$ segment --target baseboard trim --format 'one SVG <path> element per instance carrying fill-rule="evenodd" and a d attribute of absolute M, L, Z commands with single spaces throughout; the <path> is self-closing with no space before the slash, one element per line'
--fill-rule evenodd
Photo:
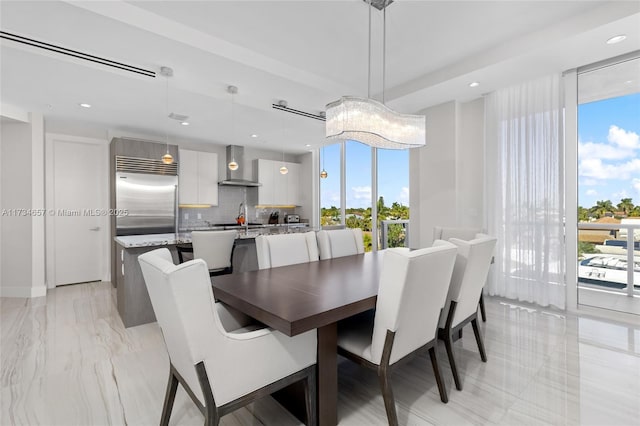
<path fill-rule="evenodd" d="M 41 297 L 46 296 L 47 290 L 46 285 L 30 287 L 0 287 L 0 297 L 21 298 L 28 298 Z"/>

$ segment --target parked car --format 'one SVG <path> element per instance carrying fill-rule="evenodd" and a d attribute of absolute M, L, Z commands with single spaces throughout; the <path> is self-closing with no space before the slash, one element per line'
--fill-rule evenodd
<path fill-rule="evenodd" d="M 602 255 L 598 254 L 584 259 L 579 262 L 578 275 L 578 282 L 581 283 L 598 285 L 612 288 L 623 289 L 627 287 L 627 261 L 626 257 L 617 255 Z M 634 287 L 640 288 L 640 259 L 635 258 L 634 263 Z"/>

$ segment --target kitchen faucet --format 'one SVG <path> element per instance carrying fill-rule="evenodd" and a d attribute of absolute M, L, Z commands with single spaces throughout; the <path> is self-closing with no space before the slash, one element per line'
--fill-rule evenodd
<path fill-rule="evenodd" d="M 249 223 L 248 218 L 247 199 L 246 188 L 244 188 L 243 191 L 243 202 L 240 203 L 238 213 L 238 218 L 243 217 L 243 222 L 239 224 L 244 225 L 245 231 L 245 233 L 248 233 L 248 227 Z"/>

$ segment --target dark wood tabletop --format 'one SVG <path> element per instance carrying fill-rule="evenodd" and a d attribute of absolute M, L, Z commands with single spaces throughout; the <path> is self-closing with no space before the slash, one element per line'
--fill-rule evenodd
<path fill-rule="evenodd" d="M 375 307 L 379 277 L 382 261 L 383 252 L 377 252 L 287 266 L 216 277 L 212 280 L 215 298 L 234 307 L 291 337 L 312 329 L 321 327 Z"/>
<path fill-rule="evenodd" d="M 214 296 L 219 300 L 247 314 L 282 333 L 292 336 L 314 329 L 318 329 L 318 420 L 321 425 L 335 425 L 337 421 L 337 322 L 341 320 L 375 307 L 384 252 L 376 252 L 281 267 L 214 277 L 212 281 Z"/>

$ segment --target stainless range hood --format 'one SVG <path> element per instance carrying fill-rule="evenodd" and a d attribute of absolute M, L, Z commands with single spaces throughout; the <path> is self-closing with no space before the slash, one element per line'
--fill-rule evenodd
<path fill-rule="evenodd" d="M 258 182 L 253 181 L 244 178 L 245 174 L 251 170 L 244 170 L 247 168 L 244 161 L 244 147 L 233 145 L 226 146 L 226 161 L 225 165 L 226 171 L 226 180 L 219 182 L 219 185 L 249 187 L 255 187 L 262 185 Z M 233 159 L 239 166 L 237 170 L 230 170 L 228 165 Z"/>

